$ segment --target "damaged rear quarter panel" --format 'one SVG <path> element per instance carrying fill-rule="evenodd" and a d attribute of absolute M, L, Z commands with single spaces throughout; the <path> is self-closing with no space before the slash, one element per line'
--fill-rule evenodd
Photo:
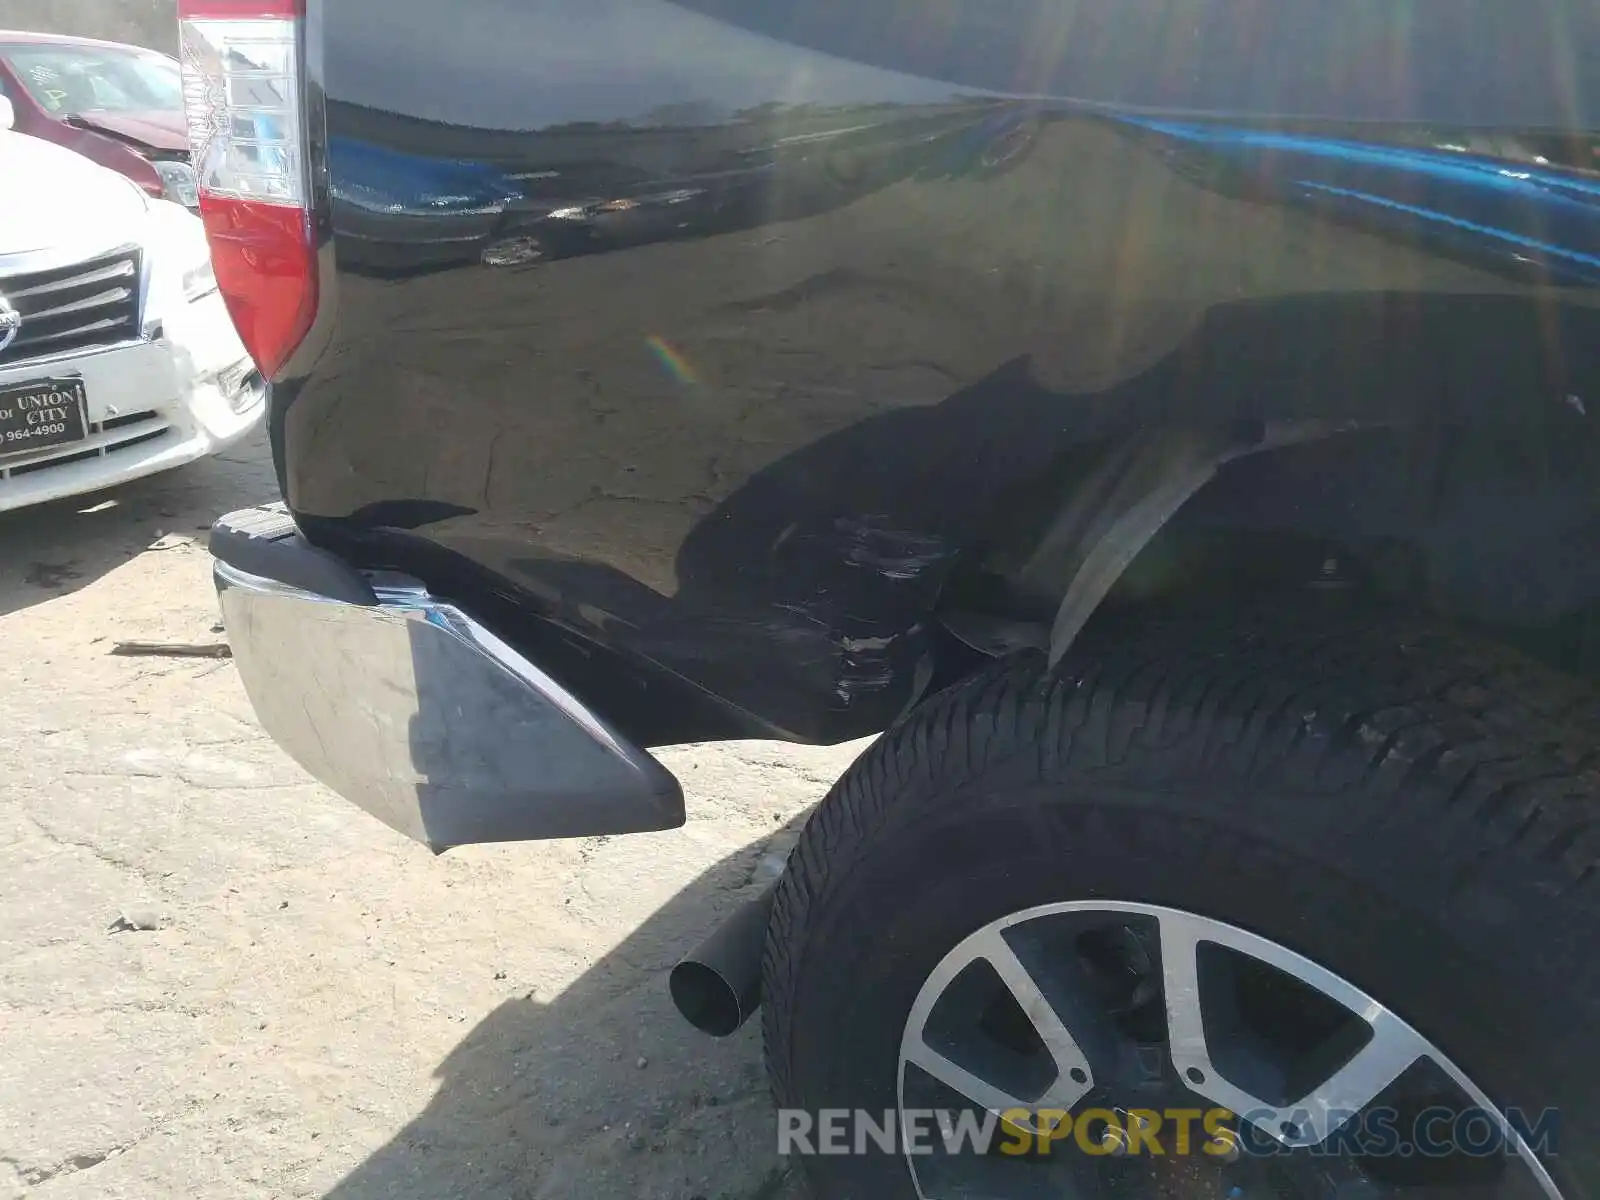
<path fill-rule="evenodd" d="M 1104 6 L 1104 37 L 1065 41 L 963 4 L 917 10 L 918 38 L 887 38 L 883 4 L 817 9 L 794 27 L 770 20 L 784 5 L 470 1 L 468 15 L 415 0 L 313 0 L 328 142 L 377 152 L 315 155 L 330 173 L 319 216 L 330 263 L 317 330 L 271 399 L 275 449 L 291 506 L 312 536 L 357 558 L 410 569 L 472 611 L 497 604 L 497 632 L 529 645 L 535 621 L 553 621 L 634 662 L 653 664 L 780 736 L 832 742 L 881 730 L 918 691 L 930 649 L 929 616 L 955 563 L 1007 519 L 1005 500 L 1088 441 L 1164 423 L 1296 420 L 1510 424 L 1600 398 L 1600 190 L 1594 185 L 1595 139 L 1551 54 L 1600 56 L 1595 23 L 1569 20 L 1563 48 L 1531 35 L 1545 18 L 1427 0 L 1384 61 L 1419 88 L 1405 96 L 1370 85 L 1371 50 L 1328 5 L 1286 3 L 1243 32 L 1238 6 L 1198 4 L 1193 32 L 1204 72 L 1155 71 L 1160 39 L 1136 6 Z M 386 175 L 384 212 L 352 211 L 338 197 L 371 194 L 363 162 L 418 163 L 415 187 Z M 466 168 L 495 187 L 452 199 L 435 181 Z M 1017 62 L 1031 62 L 1046 98 L 1020 102 L 1010 91 Z M 673 735 L 717 738 L 751 726 L 709 718 Z"/>

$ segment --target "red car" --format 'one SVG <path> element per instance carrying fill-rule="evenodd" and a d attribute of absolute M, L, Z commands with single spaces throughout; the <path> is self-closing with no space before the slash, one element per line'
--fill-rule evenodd
<path fill-rule="evenodd" d="M 132 45 L 47 34 L 0 30 L 0 92 L 13 103 L 16 131 L 68 147 L 130 178 L 148 193 L 193 208 L 197 206 L 196 178 L 190 166 L 179 63 L 165 54 Z"/>

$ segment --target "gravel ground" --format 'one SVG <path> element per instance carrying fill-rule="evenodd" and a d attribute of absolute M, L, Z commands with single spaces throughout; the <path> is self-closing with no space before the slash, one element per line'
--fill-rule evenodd
<path fill-rule="evenodd" d="M 814 749 L 758 743 L 704 745 L 661 752 L 687 786 L 691 823 L 669 834 L 467 849 L 436 858 L 327 793 L 264 737 L 229 661 L 111 656 L 115 641 L 219 641 L 203 531 L 215 514 L 273 493 L 264 441 L 222 458 L 83 500 L 0 517 L 0 888 L 0 1198 L 326 1197 L 330 1200 L 519 1200 L 532 1197 L 799 1198 L 803 1189 L 774 1156 L 774 1124 L 753 1027 L 721 1043 L 696 1035 L 671 1011 L 664 980 L 672 961 L 778 864 L 796 823 L 861 747 Z"/>

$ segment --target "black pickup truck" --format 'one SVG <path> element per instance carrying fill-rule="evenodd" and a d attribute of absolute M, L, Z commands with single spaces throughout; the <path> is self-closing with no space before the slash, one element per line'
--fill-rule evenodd
<path fill-rule="evenodd" d="M 216 581 L 241 676 L 266 730 L 333 789 L 428 846 L 667 829 L 685 820 L 681 787 L 648 748 L 707 739 L 875 740 L 812 815 L 780 881 L 673 972 L 673 997 L 708 1032 L 730 1033 L 759 1005 L 780 1120 L 824 1197 L 1600 1197 L 1600 9 L 1574 0 L 1276 0 L 181 0 L 182 55 L 194 162 L 220 289 L 271 388 L 270 435 L 282 495 L 215 525 Z M 849 1153 L 827 1153 L 832 1111 L 900 1114 Z M 951 1115 L 1002 1142 L 951 1146 Z"/>

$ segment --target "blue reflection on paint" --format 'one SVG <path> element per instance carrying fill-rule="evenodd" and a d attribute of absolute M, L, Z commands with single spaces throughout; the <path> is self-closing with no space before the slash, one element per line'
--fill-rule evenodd
<path fill-rule="evenodd" d="M 521 197 L 521 189 L 499 169 L 491 165 L 463 160 L 433 158 L 400 152 L 357 139 L 337 136 L 330 139 L 329 154 L 336 199 L 375 213 L 429 215 L 485 213 L 499 211 L 507 202 Z"/>
<path fill-rule="evenodd" d="M 1600 284 L 1600 182 L 1538 164 L 1517 163 L 1465 153 L 1418 149 L 1227 126 L 1121 117 L 1121 123 L 1179 142 L 1201 153 L 1253 189 L 1273 191 L 1281 198 L 1311 203 L 1380 232 L 1396 232 L 1445 241 L 1452 248 L 1523 269 L 1537 267 L 1565 283 Z"/>

